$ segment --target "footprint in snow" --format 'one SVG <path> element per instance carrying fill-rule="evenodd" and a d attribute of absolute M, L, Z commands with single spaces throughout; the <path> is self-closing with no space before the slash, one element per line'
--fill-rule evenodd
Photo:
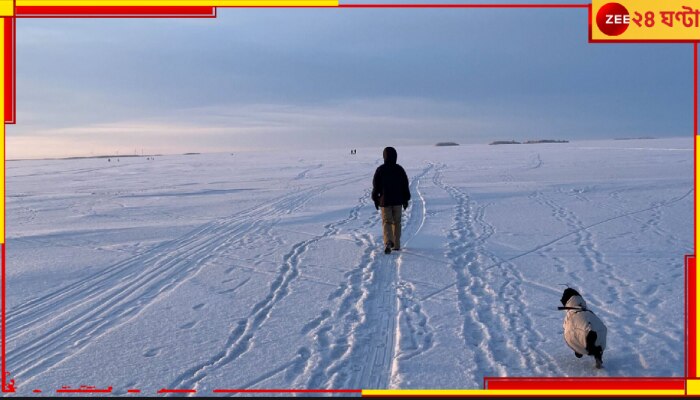
<path fill-rule="evenodd" d="M 183 330 L 191 329 L 192 328 L 197 325 L 198 322 L 196 321 L 193 321 L 189 322 L 180 326 L 179 328 Z"/>
<path fill-rule="evenodd" d="M 148 357 L 149 358 L 159 355 L 162 349 L 163 348 L 157 347 L 156 348 L 152 348 L 145 351 L 143 354 L 144 357 Z"/>

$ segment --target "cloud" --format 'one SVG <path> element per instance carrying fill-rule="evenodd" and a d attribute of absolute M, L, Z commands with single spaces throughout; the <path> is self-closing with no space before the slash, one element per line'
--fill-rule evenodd
<path fill-rule="evenodd" d="M 9 158 L 31 157 L 36 150 L 39 157 L 81 156 L 102 152 L 133 153 L 133 149 L 147 148 L 149 152 L 228 151 L 249 148 L 305 148 L 312 142 L 323 147 L 336 147 L 370 142 L 383 143 L 391 138 L 403 137 L 406 142 L 413 142 L 427 136 L 438 135 L 454 137 L 455 133 L 473 134 L 478 142 L 479 131 L 487 127 L 489 123 L 462 115 L 460 105 L 456 103 L 442 103 L 427 99 L 412 99 L 390 98 L 386 99 L 368 99 L 313 106 L 278 104 L 221 105 L 178 110 L 156 117 L 142 119 L 38 129 L 28 134 L 9 131 L 7 149 Z"/>
<path fill-rule="evenodd" d="M 21 20 L 18 26 L 18 125 L 8 128 L 8 136 L 37 144 L 37 154 L 45 154 L 40 143 L 46 139 L 56 154 L 68 155 L 100 149 L 130 151 L 143 145 L 160 152 L 204 151 L 267 147 L 376 145 L 386 141 L 429 144 L 446 140 L 483 143 L 495 139 L 561 138 L 565 139 L 684 134 L 692 129 L 691 108 L 692 63 L 688 61 L 687 46 L 608 46 L 587 44 L 587 17 L 584 10 L 276 9 L 222 9 L 215 20 Z M 13 146 L 15 154 L 31 154 L 32 147 Z"/>

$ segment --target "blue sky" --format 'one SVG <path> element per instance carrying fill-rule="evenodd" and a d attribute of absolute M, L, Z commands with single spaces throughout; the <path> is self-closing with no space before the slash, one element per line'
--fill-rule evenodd
<path fill-rule="evenodd" d="M 9 158 L 58 157 L 113 153 L 161 153 L 229 151 L 275 147 L 283 148 L 336 147 L 342 149 L 367 146 L 430 144 L 437 142 L 484 143 L 499 139 L 557 138 L 570 140 L 646 136 L 662 137 L 692 135 L 693 51 L 691 44 L 587 44 L 587 12 L 583 9 L 220 9 L 216 19 L 20 19 L 17 28 L 17 125 L 8 127 L 7 142 Z"/>

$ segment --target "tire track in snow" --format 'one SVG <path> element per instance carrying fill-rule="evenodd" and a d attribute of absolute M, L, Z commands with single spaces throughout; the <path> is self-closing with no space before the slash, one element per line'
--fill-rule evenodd
<path fill-rule="evenodd" d="M 330 310 L 322 310 L 321 315 L 306 324 L 302 328 L 301 333 L 310 337 L 313 344 L 311 348 L 304 346 L 297 350 L 297 357 L 290 362 L 284 364 L 285 368 L 276 368 L 261 375 L 242 387 L 244 389 L 261 382 L 285 371 L 285 381 L 289 383 L 288 387 L 322 387 L 318 380 L 327 381 L 325 368 L 332 368 L 331 364 L 334 359 L 340 357 L 349 346 L 347 342 L 336 341 L 330 344 L 328 332 L 335 325 L 325 323 L 333 316 Z M 363 293 L 360 283 L 362 279 L 363 270 L 355 269 L 344 274 L 350 283 L 342 285 L 329 296 L 329 300 L 342 297 L 342 301 L 336 314 L 345 316 L 341 318 L 348 324 L 360 319 L 358 303 L 362 301 Z M 371 190 L 366 190 L 358 200 L 358 204 L 349 211 L 348 218 L 342 221 L 343 226 L 359 219 L 360 211 L 365 208 L 370 198 Z M 372 239 L 367 235 L 361 236 L 353 235 L 353 240 L 360 244 L 369 243 Z M 310 383 L 292 383 L 303 374 L 311 375 Z M 366 245 L 364 258 L 370 256 L 369 245 Z M 325 238 L 322 236 L 311 235 L 320 239 Z M 311 366 L 315 367 L 315 371 L 310 372 Z"/>
<path fill-rule="evenodd" d="M 323 167 L 323 163 L 319 164 L 308 167 L 298 174 L 294 179 L 295 180 L 301 180 L 307 178 L 308 174 L 313 171 L 317 169 L 319 169 Z"/>
<path fill-rule="evenodd" d="M 352 209 L 347 218 L 325 225 L 323 234 L 304 240 L 293 245 L 291 251 L 284 256 L 282 265 L 279 269 L 277 278 L 272 282 L 267 296 L 255 305 L 247 317 L 238 321 L 237 325 L 230 333 L 222 349 L 207 360 L 192 367 L 183 372 L 170 386 L 177 388 L 191 388 L 199 390 L 202 383 L 211 372 L 231 363 L 237 359 L 251 348 L 256 333 L 269 319 L 272 311 L 276 305 L 288 295 L 291 283 L 299 277 L 302 258 L 312 245 L 324 239 L 332 237 L 338 234 L 341 227 L 356 219 L 359 214 L 359 209 L 364 205 L 362 199 L 370 197 L 367 191 L 356 207 Z M 301 348 L 297 353 L 297 357 L 289 365 L 299 371 L 301 365 L 312 356 L 307 348 Z M 279 373 L 288 368 L 284 368 L 269 376 Z"/>
<path fill-rule="evenodd" d="M 27 177 L 35 177 L 39 176 L 56 175 L 68 174 L 75 175 L 81 173 L 86 173 L 103 170 L 119 168 L 125 168 L 130 166 L 134 166 L 145 165 L 150 164 L 150 161 L 141 162 L 118 164 L 116 163 L 101 167 L 82 168 L 70 170 L 57 170 L 51 169 L 47 171 L 43 172 L 38 172 L 26 174 L 8 176 L 8 179 L 11 179 Z"/>
<path fill-rule="evenodd" d="M 46 316 L 55 313 L 56 309 L 65 308 L 60 306 L 69 303 L 76 303 L 111 286 L 115 281 L 121 281 L 132 272 L 135 263 L 140 263 L 146 265 L 157 262 L 166 254 L 170 254 L 207 241 L 210 234 L 227 229 L 233 230 L 231 225 L 244 225 L 257 216 L 264 216 L 272 214 L 278 214 L 287 207 L 291 207 L 299 203 L 296 199 L 301 193 L 294 193 L 282 197 L 269 206 L 257 206 L 227 218 L 216 220 L 199 227 L 179 238 L 153 247 L 143 254 L 135 256 L 106 268 L 91 275 L 40 297 L 28 301 L 9 310 L 7 321 L 11 337 L 13 330 L 22 330 L 33 323 L 43 320 Z M 306 197 L 303 191 L 300 196 Z"/>
<path fill-rule="evenodd" d="M 386 388 L 390 383 L 395 348 L 397 309 L 398 300 L 396 290 L 398 275 L 397 268 L 398 260 L 393 255 L 385 256 L 380 251 L 381 235 L 378 243 L 366 231 L 382 223 L 377 213 L 373 213 L 371 217 L 360 226 L 359 231 L 353 235 L 355 242 L 364 249 L 359 264 L 346 274 L 346 281 L 332 294 L 330 299 L 339 298 L 339 305 L 330 318 L 326 319 L 308 334 L 314 345 L 307 366 L 295 384 L 307 388 Z M 421 229 L 424 216 L 423 212 L 412 212 L 417 205 L 413 204 L 407 211 L 408 216 L 402 235 L 405 245 Z M 411 180 L 412 193 L 416 189 L 420 179 L 431 170 L 433 166 L 429 165 Z"/>
<path fill-rule="evenodd" d="M 370 388 L 387 388 L 395 379 L 394 362 L 396 355 L 397 338 L 400 337 L 397 321 L 400 312 L 397 288 L 402 281 L 400 275 L 401 253 L 399 252 L 398 258 L 382 256 L 378 257 L 375 281 L 375 290 L 369 292 L 366 310 L 367 319 L 360 329 L 360 333 L 369 331 L 374 339 L 369 342 L 375 344 L 369 347 L 370 351 L 366 354 L 363 347 L 355 346 L 353 350 L 360 353 L 364 368 L 360 371 L 359 381 L 349 387 Z M 418 233 L 422 227 L 425 216 L 422 206 L 416 208 L 415 199 L 407 211 L 405 227 L 402 231 L 404 246 L 410 242 Z M 435 167 L 429 163 L 420 173 L 413 177 L 410 184 L 413 198 L 414 197 L 421 179 Z M 381 240 L 375 248 L 383 247 Z M 374 254 L 378 254 L 381 250 L 375 250 Z"/>
<path fill-rule="evenodd" d="M 113 287 L 115 282 L 123 282 L 135 273 L 146 273 L 150 271 L 142 272 L 142 265 L 154 264 L 158 265 L 165 261 L 185 258 L 201 246 L 210 242 L 210 236 L 226 236 L 221 233 L 231 234 L 235 238 L 240 237 L 241 230 L 245 231 L 248 226 L 248 234 L 256 233 L 260 226 L 262 218 L 280 214 L 290 208 L 296 209 L 303 204 L 296 198 L 301 195 L 296 193 L 291 196 L 285 196 L 271 206 L 257 207 L 228 218 L 217 220 L 202 226 L 177 239 L 153 247 L 143 254 L 129 258 L 83 279 L 40 297 L 29 301 L 9 311 L 7 320 L 10 331 L 9 338 L 15 338 L 12 333 L 17 330 L 25 330 L 32 324 L 44 322 L 47 315 L 56 316 L 56 310 L 67 309 L 66 305 L 81 303 L 84 299 L 100 293 Z M 317 194 L 329 189 L 321 187 Z M 244 237 L 243 242 L 247 241 L 249 237 Z M 309 194 L 301 194 L 305 198 Z M 254 219 L 251 226 L 250 219 Z"/>
<path fill-rule="evenodd" d="M 428 351 L 432 348 L 435 329 L 430 323 L 429 317 L 423 309 L 422 303 L 414 294 L 415 286 L 410 282 L 401 279 L 401 273 L 403 262 L 403 251 L 397 262 L 397 273 L 398 277 L 397 290 L 397 309 L 395 325 L 396 337 L 394 341 L 393 357 L 389 387 L 394 388 L 399 388 L 403 381 L 401 369 L 401 363 L 407 361 Z M 440 167 L 430 162 L 427 167 L 411 182 L 412 202 L 409 212 L 407 228 L 411 230 L 410 238 L 404 242 L 404 248 L 418 234 L 424 225 L 427 218 L 427 203 L 420 189 L 421 179 L 431 171 L 438 175 Z"/>
<path fill-rule="evenodd" d="M 20 349 L 8 352 L 8 363 L 17 377 L 35 376 L 83 348 L 96 338 L 134 317 L 157 298 L 172 290 L 191 277 L 226 248 L 241 243 L 248 234 L 257 232 L 275 221 L 275 217 L 300 208 L 312 197 L 338 186 L 363 178 L 355 178 L 320 185 L 284 196 L 270 205 L 255 207 L 231 217 L 223 218 L 207 224 L 178 239 L 155 247 L 145 254 L 123 261 L 64 288 L 29 302 L 8 315 L 8 326 L 14 334 L 8 338 L 15 341 L 25 335 L 40 336 Z M 144 270 L 142 265 L 153 265 Z"/>

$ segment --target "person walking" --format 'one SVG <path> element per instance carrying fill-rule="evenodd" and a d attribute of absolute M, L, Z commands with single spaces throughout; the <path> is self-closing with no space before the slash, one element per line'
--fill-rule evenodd
<path fill-rule="evenodd" d="M 385 254 L 389 254 L 393 250 L 400 250 L 402 206 L 405 211 L 411 198 L 408 178 L 405 171 L 401 165 L 397 164 L 397 151 L 392 147 L 386 147 L 383 152 L 384 163 L 376 169 L 373 179 L 372 199 L 378 211 L 381 206 L 381 210 L 383 225 L 383 236 L 385 247 Z"/>

